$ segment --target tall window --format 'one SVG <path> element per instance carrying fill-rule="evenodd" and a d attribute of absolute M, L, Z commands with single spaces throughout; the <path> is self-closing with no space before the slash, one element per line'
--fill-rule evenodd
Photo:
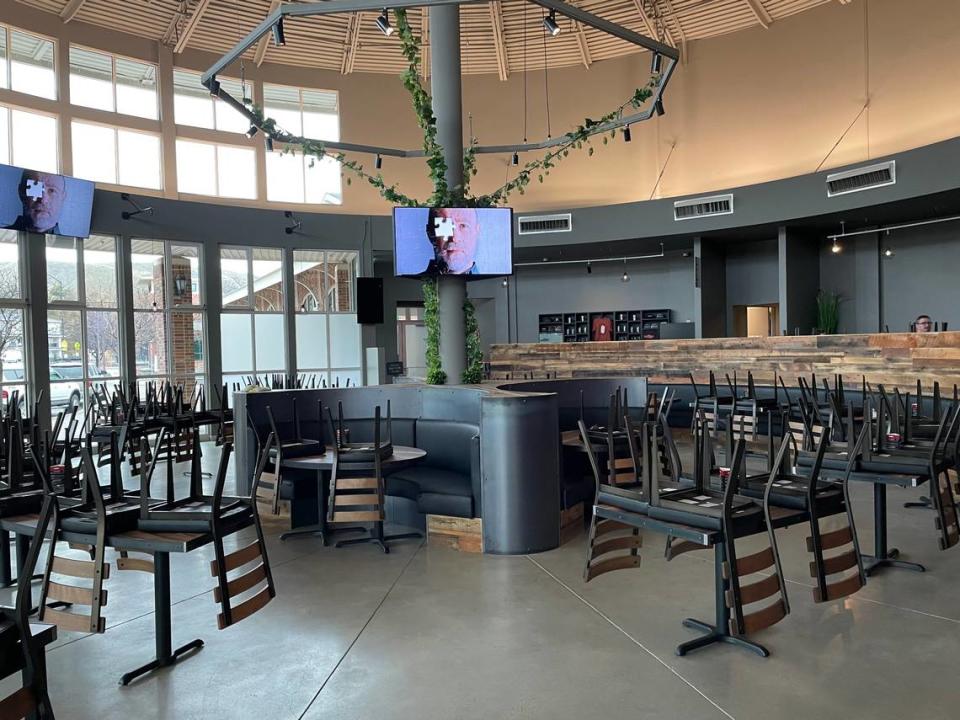
<path fill-rule="evenodd" d="M 175 69 L 173 78 L 174 92 L 174 116 L 177 124 L 231 132 L 244 133 L 249 129 L 250 123 L 244 116 L 222 101 L 211 96 L 209 92 L 200 82 L 201 74 L 183 70 Z M 237 99 L 249 97 L 252 91 L 250 82 L 244 87 L 239 80 L 218 77 L 221 87 Z"/>
<path fill-rule="evenodd" d="M 54 41 L 16 29 L 0 26 L 0 87 L 5 88 L 49 99 L 56 99 L 56 77 L 54 65 Z"/>
<path fill-rule="evenodd" d="M 21 245 L 18 232 L 0 229 L 0 405 L 5 410 L 9 401 L 17 394 L 21 407 L 25 409 L 25 401 L 27 381 L 27 361 L 24 340 L 24 332 L 26 305 L 23 294 Z"/>
<path fill-rule="evenodd" d="M 278 150 L 267 154 L 266 164 L 267 184 L 267 199 L 273 201 L 322 204 L 339 204 L 343 201 L 339 163 L 329 158 L 319 160 L 301 155 L 283 154 Z M 339 124 L 338 95 L 335 91 L 313 90 L 278 85 L 264 84 L 264 113 L 275 120 L 280 128 L 290 133 L 320 140 L 338 141 L 340 137 Z"/>
<path fill-rule="evenodd" d="M 84 240 L 59 236 L 46 236 L 46 246 L 48 313 L 47 328 L 50 371 L 50 402 L 53 415 L 79 405 L 78 416 L 82 417 L 93 385 L 106 385 L 108 393 L 121 381 L 120 340 L 116 254 L 116 238 L 92 235 Z"/>
<path fill-rule="evenodd" d="M 158 119 L 157 80 L 157 69 L 155 65 L 118 57 L 76 46 L 70 46 L 70 100 L 72 104 L 151 119 Z"/>
<path fill-rule="evenodd" d="M 255 151 L 251 148 L 227 145 L 220 145 L 176 139 L 177 179 L 179 192 L 224 197 L 247 199 L 256 199 L 256 160 Z"/>
<path fill-rule="evenodd" d="M 161 157 L 161 141 L 159 135 L 76 121 L 72 121 L 73 174 L 78 177 L 102 183 L 157 189 L 162 188 Z"/>
<path fill-rule="evenodd" d="M 354 297 L 354 281 L 356 274 L 357 253 L 340 251 L 294 250 L 294 276 L 297 313 L 296 320 L 297 370 L 303 373 L 314 373 L 329 384 L 362 384 L 361 335 L 355 312 Z"/>
<path fill-rule="evenodd" d="M 57 118 L 49 115 L 0 106 L 0 162 L 17 166 L 54 173 L 59 171 L 59 164 Z"/>
<path fill-rule="evenodd" d="M 221 341 L 224 382 L 231 386 L 233 382 L 244 382 L 247 377 L 275 373 L 283 373 L 285 368 L 284 292 L 282 251 L 278 249 L 222 246 L 220 250 L 220 271 L 222 287 Z"/>
<path fill-rule="evenodd" d="M 145 382 L 165 380 L 184 385 L 187 397 L 198 382 L 202 383 L 206 369 L 205 310 L 201 268 L 201 246 L 193 243 L 177 243 L 166 241 L 134 239 L 131 244 L 136 374 L 142 391 Z"/>

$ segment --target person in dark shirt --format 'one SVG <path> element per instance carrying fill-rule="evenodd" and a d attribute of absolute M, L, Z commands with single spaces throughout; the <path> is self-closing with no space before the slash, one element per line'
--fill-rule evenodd
<path fill-rule="evenodd" d="M 13 229 L 41 233 L 60 234 L 59 225 L 60 218 L 67 196 L 66 184 L 63 176 L 31 170 L 24 170 L 18 189 L 23 211 L 11 227 Z"/>

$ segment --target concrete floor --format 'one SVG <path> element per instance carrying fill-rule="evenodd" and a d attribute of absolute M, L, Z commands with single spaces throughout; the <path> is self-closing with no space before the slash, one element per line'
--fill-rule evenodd
<path fill-rule="evenodd" d="M 776 718 L 956 718 L 960 712 L 960 693 L 955 678 L 960 651 L 960 549 L 938 552 L 932 512 L 902 509 L 902 502 L 921 493 L 890 489 L 890 543 L 929 568 L 924 575 L 898 569 L 879 572 L 856 597 L 816 606 L 812 601 L 802 526 L 778 534 L 792 611 L 786 620 L 754 637 L 772 651 L 767 659 L 719 644 L 679 659 L 674 646 L 696 635 L 679 624 L 688 615 L 710 620 L 713 614 L 712 553 L 694 552 L 665 563 L 662 536 L 647 533 L 641 568 L 612 573 L 584 585 L 580 579 L 586 538 L 582 533 L 555 551 L 529 557 L 499 557 L 464 554 L 415 541 L 396 543 L 388 556 L 369 545 L 334 550 L 306 537 L 279 543 L 280 524 L 268 523 L 269 549 L 278 595 L 264 610 L 224 631 L 218 631 L 209 570 L 210 548 L 171 558 L 174 645 L 202 636 L 207 646 L 177 666 L 154 673 L 125 688 L 117 686 L 120 675 L 153 655 L 153 600 L 151 575 L 116 572 L 108 582 L 107 633 L 95 636 L 64 632 L 47 653 L 52 697 L 59 720 L 101 720 L 105 718 L 354 719 L 637 718 L 772 720 Z M 872 497 L 868 487 L 853 488 L 863 551 L 872 549 Z M 204 462 L 213 466 L 218 454 L 210 449 Z M 15 686 L 0 682 L 0 697 Z"/>

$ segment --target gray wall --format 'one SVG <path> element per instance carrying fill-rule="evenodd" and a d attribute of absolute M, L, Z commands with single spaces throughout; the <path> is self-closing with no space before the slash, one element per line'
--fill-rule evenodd
<path fill-rule="evenodd" d="M 778 249 L 777 237 L 766 240 L 731 243 L 726 246 L 726 304 L 727 332 L 733 332 L 733 305 L 759 305 L 779 302 Z"/>
<path fill-rule="evenodd" d="M 778 240 L 779 254 L 780 330 L 789 334 L 793 333 L 808 334 L 817 326 L 817 312 L 816 299 L 820 286 L 819 244 L 816 238 L 807 234 L 780 227 Z"/>
<path fill-rule="evenodd" d="M 693 247 L 699 273 L 695 288 L 696 335 L 703 338 L 722 337 L 727 334 L 726 312 L 725 307 L 727 294 L 726 285 L 726 262 L 724 248 L 718 244 L 697 238 Z"/>
<path fill-rule="evenodd" d="M 877 235 L 870 234 L 848 238 L 842 242 L 842 253 L 834 254 L 831 250 L 831 243 L 824 238 L 820 242 L 820 268 L 821 288 L 841 294 L 838 333 L 876 332 L 882 329 L 880 322 L 879 287 L 879 276 L 878 269 L 880 262 Z"/>

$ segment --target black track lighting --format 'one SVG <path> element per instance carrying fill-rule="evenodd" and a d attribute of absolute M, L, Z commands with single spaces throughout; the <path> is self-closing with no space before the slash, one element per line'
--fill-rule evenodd
<path fill-rule="evenodd" d="M 216 97 L 219 95 L 220 85 L 219 80 L 218 82 L 215 77 L 210 80 L 209 91 L 211 96 Z"/>
<path fill-rule="evenodd" d="M 395 29 L 390 22 L 387 9 L 385 7 L 381 14 L 376 18 L 376 23 L 381 32 L 386 36 L 391 36 L 395 31 Z"/>
<path fill-rule="evenodd" d="M 501 287 L 507 288 L 509 285 L 508 278 L 506 277 L 504 277 L 501 284 L 503 286 Z"/>
<path fill-rule="evenodd" d="M 265 148 L 267 152 L 273 152 L 274 148 L 273 138 L 265 134 L 264 141 Z"/>
<path fill-rule="evenodd" d="M 651 73 L 656 75 L 660 74 L 662 67 L 662 57 L 659 52 L 654 52 L 652 57 L 651 64 Z"/>
<path fill-rule="evenodd" d="M 256 125 L 251 125 L 246 132 L 246 136 L 249 138 L 253 138 L 257 133 L 259 129 Z"/>
<path fill-rule="evenodd" d="M 888 247 L 883 250 L 883 255 L 888 258 L 892 257 L 896 254 L 895 253 L 894 249 L 892 247 Z"/>
<path fill-rule="evenodd" d="M 519 164 L 519 156 L 518 152 L 514 152 L 512 158 L 512 165 L 514 166 L 518 166 Z"/>
<path fill-rule="evenodd" d="M 586 266 L 586 270 L 587 274 L 592 274 L 592 266 L 590 261 L 587 261 Z"/>
<path fill-rule="evenodd" d="M 283 25 L 283 21 L 282 17 L 273 25 L 272 29 L 274 45 L 278 47 L 286 45 Z"/>
<path fill-rule="evenodd" d="M 657 116 L 662 116 L 665 112 L 662 100 L 658 99 L 655 103 L 655 112 Z"/>
<path fill-rule="evenodd" d="M 631 131 L 629 125 L 624 127 L 623 136 L 624 142 L 629 143 L 632 141 Z"/>
<path fill-rule="evenodd" d="M 548 16 L 544 18 L 543 23 L 544 28 L 550 35 L 555 37 L 562 31 L 556 20 L 556 10 L 551 10 Z"/>
<path fill-rule="evenodd" d="M 379 171 L 382 167 L 383 162 L 382 157 L 379 153 L 376 157 L 375 164 L 375 168 Z"/>

